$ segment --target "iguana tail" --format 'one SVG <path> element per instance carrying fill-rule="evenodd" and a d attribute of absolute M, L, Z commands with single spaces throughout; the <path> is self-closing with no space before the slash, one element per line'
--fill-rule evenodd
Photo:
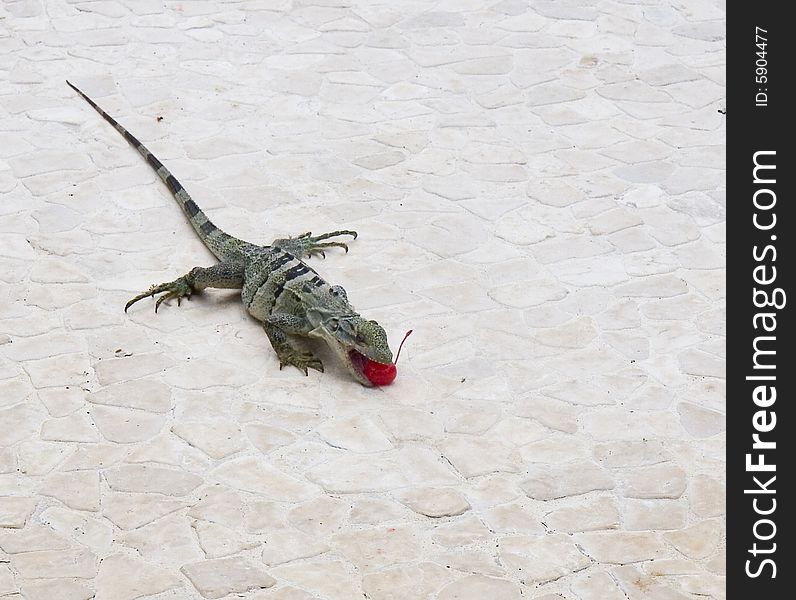
<path fill-rule="evenodd" d="M 202 241 L 221 261 L 236 260 L 237 250 L 246 243 L 220 230 L 195 203 L 179 181 L 172 174 L 141 142 L 101 108 L 89 97 L 68 81 L 65 82 L 84 99 L 132 145 L 143 157 L 167 186 L 186 215 Z"/>

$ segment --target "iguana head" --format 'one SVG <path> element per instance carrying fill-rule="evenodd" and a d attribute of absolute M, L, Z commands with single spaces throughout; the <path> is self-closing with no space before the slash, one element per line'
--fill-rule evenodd
<path fill-rule="evenodd" d="M 309 334 L 324 339 L 357 381 L 366 386 L 374 385 L 365 374 L 365 366 L 369 360 L 383 364 L 392 364 L 392 353 L 389 347 L 385 330 L 375 321 L 363 319 L 360 315 L 355 315 L 328 318 Z"/>

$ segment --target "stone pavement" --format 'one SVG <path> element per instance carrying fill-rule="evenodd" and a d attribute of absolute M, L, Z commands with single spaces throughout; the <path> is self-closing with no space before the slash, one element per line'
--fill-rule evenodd
<path fill-rule="evenodd" d="M 250 600 L 452 599 L 689 600 L 724 597 L 724 10 L 722 1 L 322 0 L 18 0 L 0 6 L 0 585 L 1 600 L 166 600 L 235 597 Z M 124 301 L 151 285 L 213 262 L 162 185 L 126 142 L 63 83 L 67 76 L 97 100 L 162 158 L 221 227 L 250 241 L 349 227 L 361 233 L 348 254 L 333 252 L 313 264 L 328 280 L 345 285 L 356 308 L 385 325 L 394 344 L 412 327 L 394 386 L 373 390 L 354 384 L 327 354 L 327 373 L 280 371 L 266 337 L 232 292 L 214 291 L 154 314 L 150 300 L 123 314 Z"/>

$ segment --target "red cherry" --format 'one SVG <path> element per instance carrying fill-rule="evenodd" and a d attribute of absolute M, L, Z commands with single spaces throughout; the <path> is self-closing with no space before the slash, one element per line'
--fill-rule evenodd
<path fill-rule="evenodd" d="M 397 373 L 397 368 L 395 363 L 385 364 L 379 363 L 371 360 L 364 356 L 363 373 L 372 384 L 379 386 L 389 385 L 395 380 Z M 410 329 L 405 335 L 399 347 L 395 362 L 397 363 L 403 344 L 408 336 L 413 332 Z"/>
<path fill-rule="evenodd" d="M 373 384 L 379 386 L 389 385 L 393 382 L 397 374 L 397 369 L 395 363 L 383 364 L 366 359 L 363 371 L 368 380 Z"/>

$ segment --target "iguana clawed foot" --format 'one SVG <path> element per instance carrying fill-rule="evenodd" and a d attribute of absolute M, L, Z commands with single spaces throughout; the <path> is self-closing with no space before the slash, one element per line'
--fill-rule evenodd
<path fill-rule="evenodd" d="M 290 365 L 294 366 L 300 370 L 306 375 L 308 375 L 308 368 L 314 369 L 320 372 L 324 371 L 323 365 L 321 361 L 311 353 L 307 352 L 303 352 L 291 347 L 289 347 L 278 352 L 278 356 L 280 364 L 280 371 L 285 365 Z"/>
<path fill-rule="evenodd" d="M 349 235 L 356 239 L 358 234 L 354 231 L 348 230 L 341 230 L 314 236 L 309 231 L 294 238 L 275 240 L 272 245 L 281 247 L 299 257 L 304 256 L 311 257 L 318 254 L 325 258 L 324 248 L 339 247 L 348 252 L 348 244 L 338 241 L 322 242 L 330 238 L 345 235 Z"/>
<path fill-rule="evenodd" d="M 153 286 L 147 291 L 138 295 L 129 301 L 125 306 L 125 312 L 136 302 L 147 297 L 153 297 L 158 293 L 167 292 L 158 298 L 155 304 L 155 312 L 157 313 L 159 306 L 166 300 L 176 298 L 179 306 L 182 297 L 190 298 L 193 289 L 186 276 L 182 276 L 174 281 Z"/>
<path fill-rule="evenodd" d="M 294 366 L 300 370 L 306 375 L 308 375 L 308 367 L 323 372 L 324 369 L 321 361 L 310 352 L 300 350 L 295 347 L 284 331 L 274 324 L 265 322 L 263 327 L 271 342 L 273 348 L 277 354 L 280 365 L 280 371 L 285 365 L 290 365 Z"/>

